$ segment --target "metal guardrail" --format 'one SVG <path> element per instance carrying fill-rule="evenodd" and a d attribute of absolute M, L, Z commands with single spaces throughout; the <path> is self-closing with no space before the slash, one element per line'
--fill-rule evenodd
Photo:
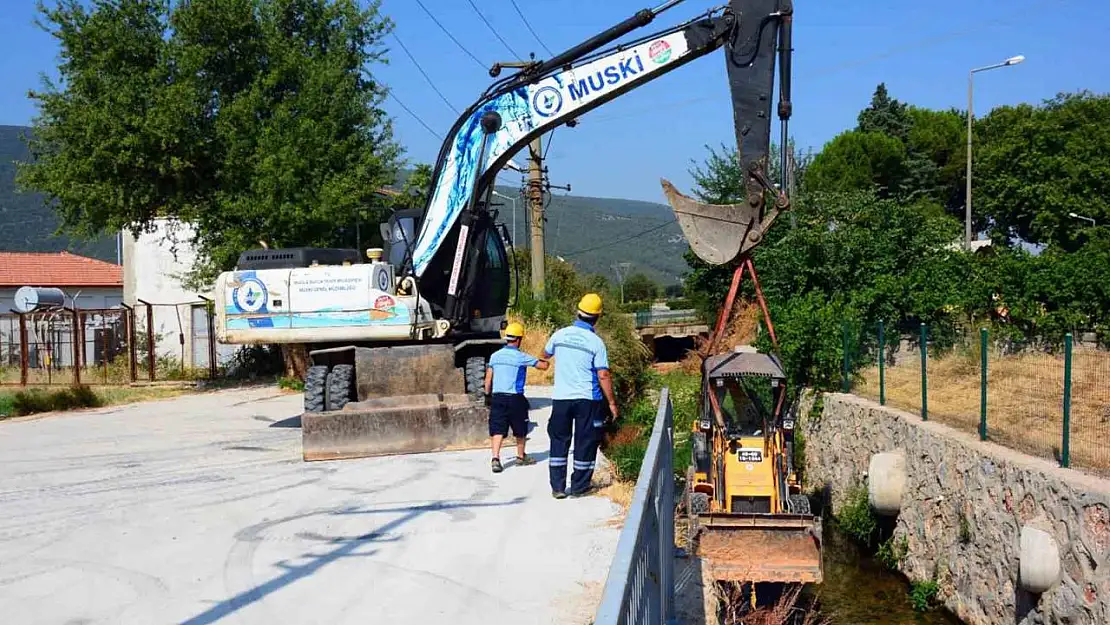
<path fill-rule="evenodd" d="M 673 461 L 673 406 L 669 396 L 669 388 L 664 388 L 660 395 L 658 412 L 631 503 L 607 579 L 602 599 L 593 625 L 672 625 L 676 623 L 674 597 L 674 515 L 675 503 Z"/>
<path fill-rule="evenodd" d="M 634 312 L 634 318 L 636 327 L 643 327 L 657 325 L 677 324 L 686 323 L 700 323 L 702 320 L 697 310 L 693 309 L 687 309 L 685 310 L 679 310 L 659 311 L 645 310 Z"/>

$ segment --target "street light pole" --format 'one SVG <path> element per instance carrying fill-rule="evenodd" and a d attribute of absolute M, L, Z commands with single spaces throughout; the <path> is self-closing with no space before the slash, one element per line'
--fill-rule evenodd
<path fill-rule="evenodd" d="M 1076 212 L 1068 212 L 1068 216 L 1074 219 L 1086 221 L 1090 223 L 1092 227 L 1098 227 L 1097 221 L 1093 218 L 1075 213 Z"/>
<path fill-rule="evenodd" d="M 968 80 L 967 136 L 966 192 L 965 211 L 965 247 L 970 251 L 972 238 L 972 131 L 973 109 L 973 77 L 975 73 L 1018 64 L 1024 61 L 1024 55 L 1019 55 L 1010 58 L 1003 62 L 988 66 L 973 69 L 969 71 Z"/>

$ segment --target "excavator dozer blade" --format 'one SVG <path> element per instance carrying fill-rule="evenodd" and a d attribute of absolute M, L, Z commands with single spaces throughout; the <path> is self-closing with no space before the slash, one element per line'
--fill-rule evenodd
<path fill-rule="evenodd" d="M 764 583 L 819 583 L 823 580 L 821 526 L 819 518 L 809 515 L 727 514 L 705 514 L 698 517 L 699 528 L 697 554 L 707 565 L 714 579 L 721 581 Z"/>
<path fill-rule="evenodd" d="M 708 263 L 715 265 L 727 264 L 755 246 L 762 239 L 761 202 L 755 206 L 746 203 L 721 205 L 704 203 L 683 194 L 671 183 L 665 179 L 661 181 L 664 193 L 676 216 L 677 220 L 690 247 L 699 258 Z"/>
<path fill-rule="evenodd" d="M 302 437 L 303 457 L 305 461 L 330 460 L 483 448 L 488 446 L 488 407 L 466 395 L 427 394 L 421 395 L 376 398 L 347 404 L 342 410 L 302 415 Z"/>

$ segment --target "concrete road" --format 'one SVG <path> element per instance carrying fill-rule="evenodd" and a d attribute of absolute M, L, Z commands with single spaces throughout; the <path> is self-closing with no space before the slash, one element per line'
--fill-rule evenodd
<path fill-rule="evenodd" d="M 301 398 L 262 388 L 206 394 L 140 405 L 0 423 L 0 622 L 16 624 L 228 624 L 371 623 L 394 624 L 588 624 L 618 541 L 617 506 L 600 497 L 554 501 L 548 487 L 546 422 L 550 403 L 532 391 L 535 427 L 530 444 L 542 463 L 491 474 L 486 450 L 318 463 L 302 463 L 297 424 Z"/>

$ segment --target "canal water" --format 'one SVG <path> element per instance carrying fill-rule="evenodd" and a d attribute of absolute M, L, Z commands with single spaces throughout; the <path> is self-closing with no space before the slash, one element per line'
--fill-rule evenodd
<path fill-rule="evenodd" d="M 824 582 L 806 592 L 817 600 L 820 613 L 831 620 L 833 625 L 962 625 L 962 621 L 943 609 L 937 608 L 924 613 L 915 612 L 909 600 L 909 584 L 903 576 L 891 571 L 857 546 L 851 538 L 840 532 L 832 522 L 826 522 L 824 529 Z"/>

